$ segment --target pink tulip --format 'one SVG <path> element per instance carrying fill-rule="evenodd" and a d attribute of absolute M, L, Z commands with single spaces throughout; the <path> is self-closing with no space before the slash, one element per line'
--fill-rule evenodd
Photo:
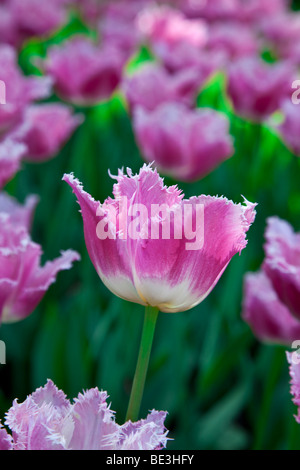
<path fill-rule="evenodd" d="M 199 64 L 202 51 L 207 42 L 208 33 L 206 25 L 202 20 L 189 20 L 178 10 L 165 6 L 157 6 L 143 10 L 137 17 L 137 27 L 141 34 L 149 43 L 154 52 L 157 56 L 166 66 L 171 71 L 186 67 L 186 62 Z M 183 59 L 187 54 L 187 60 Z"/>
<path fill-rule="evenodd" d="M 21 42 L 33 36 L 43 36 L 48 35 L 61 27 L 68 19 L 68 11 L 66 7 L 68 3 L 71 3 L 71 0 L 52 0 L 49 2 L 42 2 L 39 0 L 8 0 L 8 8 L 11 12 L 18 30 L 19 42 Z"/>
<path fill-rule="evenodd" d="M 276 46 L 279 45 L 280 48 L 289 44 L 290 42 L 299 41 L 300 37 L 300 14 L 295 12 L 289 12 L 287 11 L 267 19 L 263 19 L 260 25 L 260 27 L 265 37 L 270 41 Z"/>
<path fill-rule="evenodd" d="M 0 8 L 0 38 L 2 43 L 8 43 L 17 47 L 21 47 L 26 39 L 37 36 L 48 36 L 68 21 L 68 6 L 73 0 L 53 0 L 50 2 L 43 2 L 39 0 L 2 0 Z"/>
<path fill-rule="evenodd" d="M 254 23 L 259 24 L 262 18 L 266 18 L 270 19 L 274 16 L 276 16 L 285 12 L 288 6 L 286 0 L 246 0 L 248 1 L 239 0 L 241 7 L 241 14 L 240 16 L 242 20 Z"/>
<path fill-rule="evenodd" d="M 56 155 L 75 129 L 82 121 L 81 115 L 72 115 L 72 109 L 60 103 L 48 103 L 46 104 L 32 105 L 27 108 L 24 115 L 24 123 L 15 131 L 14 136 L 26 145 L 27 150 L 24 158 L 35 162 L 48 160 Z"/>
<path fill-rule="evenodd" d="M 249 273 L 245 276 L 244 287 L 243 314 L 243 319 L 249 324 L 257 338 L 264 342 L 270 342 L 278 344 L 285 344 L 289 345 L 295 340 L 300 339 L 300 321 L 293 317 L 289 310 L 279 299 L 275 291 L 271 282 L 264 271 L 260 271 L 256 273 Z"/>
<path fill-rule="evenodd" d="M 276 217 L 269 218 L 266 233 L 266 240 L 265 249 L 266 257 L 263 265 L 264 269 L 272 283 L 275 290 L 279 298 L 288 308 L 296 318 L 300 319 L 300 233 L 295 233 L 289 223 Z"/>
<path fill-rule="evenodd" d="M 53 382 L 48 380 L 46 385 L 38 389 L 26 398 L 24 402 L 19 404 L 16 399 L 6 414 L 5 423 L 13 433 L 11 438 L 6 429 L 0 426 L 0 450 L 8 449 L 15 450 L 155 450 L 165 448 L 167 441 L 167 431 L 164 424 L 167 413 L 153 410 L 149 414 L 146 419 L 133 423 L 129 421 L 120 427 L 115 421 L 114 414 L 107 402 L 108 397 L 106 392 L 94 388 L 79 394 L 72 404 L 62 391 L 57 389 Z"/>
<path fill-rule="evenodd" d="M 183 105 L 175 103 L 166 103 L 149 112 L 140 108 L 135 110 L 133 124 L 137 142 L 140 148 L 142 155 L 149 164 L 154 161 L 160 171 L 181 181 L 188 181 L 200 179 L 213 170 L 221 163 L 233 155 L 234 151 L 231 137 L 229 133 L 229 121 L 225 116 L 211 109 L 202 109 L 192 110 L 186 109 Z"/>
<path fill-rule="evenodd" d="M 0 106 L 0 133 L 8 130 L 13 126 L 17 124 L 22 120 L 24 111 L 27 106 L 35 100 L 41 99 L 49 96 L 51 91 L 52 81 L 49 77 L 25 77 L 17 65 L 17 58 L 16 51 L 11 47 L 7 45 L 0 45 L 0 80 L 5 84 L 6 96 L 6 104 Z"/>
<path fill-rule="evenodd" d="M 184 0 L 180 0 L 181 9 L 190 17 L 198 18 L 197 17 L 205 18 L 210 21 L 238 20 L 246 22 L 259 22 L 264 17 L 268 18 L 285 10 L 287 5 L 285 0 L 216 0 L 212 1 Z"/>
<path fill-rule="evenodd" d="M 269 43 L 269 49 L 270 47 L 279 59 L 286 59 L 295 64 L 300 65 L 300 49 L 299 45 L 300 41 L 300 14 L 296 12 L 292 12 L 286 11 L 286 12 L 279 14 L 267 19 L 263 19 L 260 24 L 260 29 L 265 39 L 265 41 Z"/>
<path fill-rule="evenodd" d="M 51 284 L 55 282 L 57 273 L 62 270 L 70 269 L 73 262 L 80 259 L 79 254 L 71 250 L 62 253 L 60 257 L 51 262 L 47 262 L 42 268 L 40 264 L 40 259 L 42 254 L 40 246 L 32 241 L 29 234 L 29 227 L 33 209 L 36 203 L 36 199 L 30 198 L 23 209 L 14 201 L 10 200 L 5 196 L 1 196 L 0 201 L 0 322 L 7 323 L 21 320 L 31 314 L 43 297 Z"/>
<path fill-rule="evenodd" d="M 198 73 L 194 70 L 187 70 L 171 75 L 160 65 L 153 63 L 149 63 L 139 68 L 137 72 L 133 75 L 125 78 L 123 84 L 123 89 L 131 111 L 132 111 L 138 106 L 150 111 L 154 110 L 159 105 L 166 102 L 180 102 L 189 106 L 193 106 L 195 102 L 198 89 L 200 86 Z"/>
<path fill-rule="evenodd" d="M 205 23 L 201 20 L 192 20 L 186 19 L 180 11 L 166 6 L 156 6 L 147 8 L 138 15 L 137 20 L 137 26 L 142 35 L 147 39 L 154 48 L 155 52 L 161 48 L 170 47 L 179 43 L 184 42 L 192 46 L 203 47 L 207 41 L 207 28 Z"/>
<path fill-rule="evenodd" d="M 189 17 L 198 18 L 205 18 L 210 21 L 221 20 L 236 19 L 240 17 L 241 13 L 241 6 L 239 0 L 220 0 L 208 1 L 186 0 L 180 0 L 179 3 L 182 9 Z"/>
<path fill-rule="evenodd" d="M 126 300 L 148 306 L 156 307 L 163 312 L 176 312 L 188 310 L 204 300 L 217 283 L 232 257 L 246 247 L 246 233 L 255 217 L 255 205 L 245 201 L 245 205 L 235 204 L 223 197 L 199 196 L 187 200 L 176 186 L 166 187 L 156 170 L 145 164 L 137 175 L 133 175 L 128 168 L 126 175 L 120 170 L 113 189 L 113 198 L 108 198 L 102 205 L 82 189 L 80 182 L 71 175 L 64 175 L 64 179 L 73 189 L 80 205 L 83 219 L 85 239 L 88 252 L 98 274 L 106 286 L 116 295 Z"/>
<path fill-rule="evenodd" d="M 286 97 L 291 95 L 291 84 L 293 80 L 293 68 L 286 63 L 268 64 L 257 58 L 243 58 L 233 63 L 229 70 L 228 85 L 228 92 L 237 113 L 243 117 L 255 121 L 262 121 L 279 109 L 281 101 Z"/>
<path fill-rule="evenodd" d="M 300 112 L 299 105 L 294 104 L 291 99 L 286 99 L 281 105 L 281 110 L 284 116 L 284 120 L 277 128 L 284 142 L 287 146 L 295 155 L 300 156 Z"/>
<path fill-rule="evenodd" d="M 199 48 L 184 43 L 180 43 L 173 47 L 172 50 L 166 49 L 164 51 L 160 51 L 160 58 L 167 70 L 172 73 L 176 73 L 180 71 L 187 71 L 187 69 L 193 70 L 193 71 L 198 77 L 198 83 L 201 85 L 214 73 L 220 70 L 223 70 L 228 61 L 228 56 L 223 49 L 218 50 L 213 53 L 207 49 L 203 49 L 199 50 Z"/>
<path fill-rule="evenodd" d="M 245 26 L 245 25 L 238 22 L 219 22 L 211 26 L 207 47 L 211 54 L 223 52 L 229 61 L 243 57 L 259 55 L 259 42 L 252 29 Z"/>
<path fill-rule="evenodd" d="M 59 46 L 53 46 L 49 51 L 48 57 L 45 63 L 45 69 L 54 78 L 55 88 L 60 97 L 67 101 L 79 105 L 89 105 L 96 104 L 100 101 L 108 99 L 115 90 L 120 82 L 124 58 L 122 53 L 116 48 L 107 46 L 103 48 L 87 38 L 78 36 L 71 39 Z"/>
<path fill-rule="evenodd" d="M 142 37 L 135 24 L 135 21 L 138 14 L 145 6 L 147 4 L 147 0 L 132 0 L 129 2 L 108 2 L 104 5 L 99 24 L 99 30 L 101 37 L 103 43 L 113 45 L 124 52 L 126 58 L 129 58 L 131 54 L 137 51 L 142 41 Z"/>
<path fill-rule="evenodd" d="M 5 43 L 15 46 L 18 45 L 19 39 L 18 31 L 16 25 L 15 20 L 11 11 L 8 7 L 6 3 L 0 6 L 0 43 L 4 44 Z"/>
<path fill-rule="evenodd" d="M 104 6 L 102 2 L 99 2 L 99 0 L 84 0 L 84 2 L 81 1 L 83 0 L 75 0 L 74 3 L 78 9 L 84 21 L 84 22 L 93 27 L 95 27 L 95 26 L 99 20 L 99 19 L 103 13 Z"/>

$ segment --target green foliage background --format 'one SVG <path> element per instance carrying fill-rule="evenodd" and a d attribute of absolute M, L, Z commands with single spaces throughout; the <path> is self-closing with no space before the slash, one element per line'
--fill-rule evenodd
<path fill-rule="evenodd" d="M 239 203 L 244 195 L 248 200 L 258 202 L 256 220 L 248 234 L 249 244 L 240 256 L 235 256 L 216 287 L 204 302 L 189 312 L 159 315 L 141 414 L 144 418 L 150 409 L 167 410 L 169 414 L 166 423 L 171 439 L 168 449 L 296 449 L 300 447 L 300 427 L 293 418 L 295 411 L 289 391 L 289 376 L 284 347 L 259 343 L 241 317 L 243 277 L 246 272 L 258 269 L 263 259 L 264 232 L 268 216 L 277 215 L 291 222 L 296 230 L 300 231 L 300 159 L 291 154 L 273 131 L 241 120 L 233 114 L 225 93 L 225 78 L 221 75 L 213 78 L 199 94 L 197 106 L 209 106 L 226 113 L 231 121 L 231 132 L 235 139 L 236 154 L 203 180 L 190 184 L 178 184 L 187 197 L 200 194 L 223 195 Z M 60 250 L 71 248 L 81 253 L 82 259 L 72 270 L 60 274 L 35 312 L 23 322 L 1 326 L 0 337 L 7 345 L 7 364 L 0 367 L 0 415 L 1 419 L 15 397 L 21 401 L 37 387 L 42 386 L 49 377 L 71 398 L 83 390 L 95 386 L 107 390 L 119 423 L 124 421 L 136 362 L 143 318 L 143 307 L 117 299 L 101 283 L 88 256 L 84 242 L 82 220 L 76 200 L 70 189 L 61 179 L 65 172 L 73 172 L 83 183 L 86 191 L 102 201 L 111 194 L 113 182 L 108 175 L 108 168 L 114 175 L 121 166 L 138 171 L 143 162 L 135 143 L 130 121 L 122 95 L 118 93 L 108 102 L 89 109 L 80 109 L 85 115 L 85 121 L 54 160 L 37 165 L 27 163 L 6 189 L 21 201 L 31 192 L 41 197 L 35 215 L 32 238 L 43 246 L 45 261 L 58 256 Z M 20 63 L 25 73 L 39 73 L 32 58 L 45 55 L 50 44 L 57 43 L 75 32 L 91 33 L 74 17 L 68 26 L 48 41 L 30 41 L 20 55 Z M 144 47 L 130 65 L 133 69 L 152 56 Z M 175 183 L 165 177 L 166 184 Z"/>

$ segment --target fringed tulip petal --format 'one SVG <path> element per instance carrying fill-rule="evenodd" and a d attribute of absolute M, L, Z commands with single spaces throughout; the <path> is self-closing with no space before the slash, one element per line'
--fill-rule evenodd
<path fill-rule="evenodd" d="M 165 412 L 160 412 L 152 410 L 145 420 L 143 419 L 135 423 L 129 421 L 121 427 L 121 434 L 122 436 L 119 443 L 119 450 L 151 450 L 153 449 L 158 450 L 166 447 L 167 441 L 167 433 L 164 423 L 167 413 Z"/>
<path fill-rule="evenodd" d="M 70 442 L 69 447 L 74 450 L 112 450 L 114 443 L 114 435 L 118 433 L 119 427 L 114 420 L 114 414 L 109 408 L 106 402 L 108 397 L 106 392 L 101 392 L 96 388 L 89 390 L 78 396 L 73 407 L 72 413 L 74 424 L 74 430 L 72 438 Z"/>
<path fill-rule="evenodd" d="M 7 411 L 5 424 L 13 431 L 14 450 L 61 450 L 65 449 L 69 441 L 73 431 L 73 424 L 70 416 L 71 406 L 63 396 L 61 391 L 56 388 L 52 381 L 48 381 L 43 389 L 39 389 L 33 394 L 28 396 L 26 400 L 20 404 L 15 399 L 12 407 Z M 59 441 L 57 435 L 62 435 Z"/>

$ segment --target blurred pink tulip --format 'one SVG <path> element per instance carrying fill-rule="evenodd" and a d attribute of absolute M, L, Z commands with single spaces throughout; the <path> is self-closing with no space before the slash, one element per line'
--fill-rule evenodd
<path fill-rule="evenodd" d="M 96 104 L 100 101 L 108 99 L 118 86 L 121 78 L 122 69 L 124 62 L 123 54 L 117 49 L 113 47 L 102 47 L 92 42 L 89 38 L 76 36 L 59 46 L 54 46 L 49 49 L 49 53 L 45 63 L 45 69 L 53 78 L 56 91 L 61 98 L 72 103 L 83 106 Z"/>
<path fill-rule="evenodd" d="M 293 103 L 291 99 L 286 99 L 281 105 L 280 109 L 284 115 L 284 119 L 282 123 L 276 127 L 283 141 L 288 148 L 296 155 L 300 157 L 300 112 L 299 105 Z"/>
<path fill-rule="evenodd" d="M 140 13 L 137 18 L 137 26 L 142 35 L 145 37 L 154 48 L 155 52 L 161 48 L 168 47 L 184 42 L 192 46 L 203 47 L 207 41 L 207 28 L 205 22 L 201 20 L 189 20 L 178 10 L 169 7 L 164 5 L 165 6 L 154 6 L 147 8 Z"/>
<path fill-rule="evenodd" d="M 228 62 L 228 55 L 221 49 L 213 53 L 206 49 L 199 49 L 193 46 L 188 45 L 185 43 L 180 43 L 172 48 L 172 51 L 166 49 L 161 54 L 160 58 L 167 70 L 173 73 L 181 71 L 193 70 L 193 73 L 197 74 L 198 78 L 198 83 L 202 85 L 210 76 L 216 72 L 224 69 Z"/>
<path fill-rule="evenodd" d="M 294 68 L 286 63 L 281 63 L 269 64 L 258 58 L 253 57 L 251 58 L 242 58 L 233 63 L 229 69 L 228 84 L 228 93 L 233 103 L 236 112 L 241 116 L 250 120 L 259 122 L 264 120 L 280 108 L 280 104 L 283 99 L 291 95 L 291 86 L 293 79 Z"/>
<path fill-rule="evenodd" d="M 36 203 L 36 199 L 32 197 L 27 200 L 23 209 L 15 202 L 11 200 L 6 196 L 1 196 L 0 201 L 0 323 L 9 323 L 21 320 L 31 314 L 42 299 L 51 284 L 55 282 L 57 273 L 62 270 L 70 269 L 73 262 L 80 259 L 79 254 L 71 250 L 63 252 L 60 257 L 51 262 L 47 262 L 44 267 L 40 267 L 41 247 L 32 241 L 29 234 L 32 212 Z"/>
<path fill-rule="evenodd" d="M 172 75 L 167 72 L 163 67 L 155 63 L 147 63 L 139 68 L 134 74 L 125 78 L 122 85 L 131 113 L 138 105 L 150 111 L 155 109 L 159 105 L 166 102 L 180 102 L 190 107 L 194 105 L 197 93 L 200 86 L 198 73 L 192 69 L 185 70 Z"/>
<path fill-rule="evenodd" d="M 180 181 L 192 181 L 202 178 L 224 161 L 233 155 L 234 151 L 232 138 L 229 133 L 229 122 L 225 115 L 211 109 L 200 108 L 191 110 L 178 103 L 164 103 L 153 111 L 149 111 L 139 108 L 135 110 L 133 118 L 133 125 L 137 141 L 143 157 L 148 163 L 154 162 L 161 172 Z"/>
<path fill-rule="evenodd" d="M 29 104 L 35 101 L 49 96 L 51 92 L 52 80 L 48 77 L 24 76 L 17 63 L 17 55 L 15 49 L 7 45 L 0 45 L 0 80 L 5 84 L 6 94 L 6 105 L 0 105 L 0 133 L 7 131 L 22 120 L 24 111 Z"/>
<path fill-rule="evenodd" d="M 236 19 L 240 17 L 241 13 L 241 6 L 239 0 L 213 0 L 215 1 L 203 0 L 200 1 L 196 0 L 179 0 L 179 4 L 184 13 L 189 17 L 196 18 L 204 18 L 210 21 L 221 20 Z"/>
<path fill-rule="evenodd" d="M 132 0 L 128 2 L 121 1 L 117 2 L 108 2 L 104 5 L 100 20 L 98 25 L 102 43 L 115 46 L 124 53 L 126 58 L 129 58 L 131 54 L 137 51 L 142 41 L 141 35 L 135 23 L 138 13 L 150 2 L 146 0 Z"/>
<path fill-rule="evenodd" d="M 1 40 L 17 47 L 21 47 L 25 40 L 36 36 L 41 37 L 48 36 L 65 24 L 68 20 L 68 11 L 67 7 L 73 0 L 52 0 L 48 2 L 37 0 L 2 0 L 2 4 L 0 8 L 0 27 L 1 25 L 0 36 Z"/>
<path fill-rule="evenodd" d="M 24 159 L 36 162 L 45 161 L 55 157 L 61 148 L 69 138 L 74 130 L 82 123 L 83 119 L 82 115 L 73 115 L 71 108 L 61 103 L 48 103 L 44 104 L 32 105 L 27 108 L 24 115 L 24 121 L 14 133 L 15 138 L 19 140 L 26 145 L 27 149 Z"/>
<path fill-rule="evenodd" d="M 245 276 L 244 285 L 243 314 L 243 318 L 250 326 L 257 338 L 264 342 L 289 345 L 294 341 L 300 338 L 300 321 L 293 316 L 287 307 L 279 299 L 273 287 L 272 283 L 263 270 L 256 273 L 249 273 Z"/>
<path fill-rule="evenodd" d="M 300 319 L 300 233 L 295 233 L 291 225 L 287 222 L 276 217 L 269 218 L 266 232 L 265 257 L 263 267 L 272 283 L 275 290 L 279 298 L 289 309 L 296 318 Z"/>
<path fill-rule="evenodd" d="M 258 55 L 260 46 L 257 37 L 254 33 L 253 30 L 238 22 L 219 22 L 212 25 L 210 29 L 207 47 L 211 54 L 223 52 L 229 61 L 242 57 L 246 57 Z"/>

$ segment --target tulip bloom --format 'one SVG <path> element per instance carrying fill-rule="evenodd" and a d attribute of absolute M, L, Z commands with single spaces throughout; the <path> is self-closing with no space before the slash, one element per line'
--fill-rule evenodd
<path fill-rule="evenodd" d="M 28 397 L 24 402 L 19 404 L 16 399 L 6 414 L 5 423 L 13 433 L 11 437 L 0 424 L 0 450 L 136 450 L 157 450 L 165 447 L 168 439 L 164 422 L 167 413 L 153 410 L 146 419 L 135 422 L 127 422 L 121 426 L 115 422 L 114 414 L 107 402 L 108 397 L 106 392 L 94 388 L 79 394 L 72 404 L 62 391 L 57 389 L 53 382 L 48 380 L 46 385 L 38 389 Z"/>
<path fill-rule="evenodd" d="M 238 114 L 247 119 L 257 122 L 263 121 L 280 108 L 280 104 L 283 99 L 291 96 L 291 85 L 293 74 L 293 68 L 286 63 L 278 63 L 270 65 L 260 59 L 253 58 L 243 58 L 238 60 L 229 68 L 228 85 L 228 93 Z"/>
<path fill-rule="evenodd" d="M 44 67 L 54 80 L 56 90 L 60 97 L 67 101 L 79 105 L 92 105 L 102 100 L 108 99 L 115 90 L 120 82 L 124 58 L 122 53 L 114 47 L 107 46 L 102 47 L 94 43 L 89 38 L 77 36 L 71 39 L 59 46 L 54 46 L 49 49 L 49 53 Z"/>
<path fill-rule="evenodd" d="M 211 54 L 218 53 L 223 51 L 229 61 L 242 57 L 253 56 L 259 54 L 259 44 L 257 39 L 251 28 L 248 28 L 239 22 L 230 22 L 226 23 L 218 23 L 211 26 L 207 47 Z"/>
<path fill-rule="evenodd" d="M 279 57 L 284 58 L 292 57 L 291 51 L 299 44 L 300 38 L 300 14 L 296 12 L 288 12 L 288 11 L 263 20 L 260 25 L 260 29 L 261 29 L 265 38 L 269 41 Z"/>
<path fill-rule="evenodd" d="M 284 344 L 288 344 L 300 338 L 300 311 L 299 307 L 300 289 L 299 285 L 300 263 L 300 234 L 295 233 L 289 223 L 276 217 L 270 217 L 267 221 L 267 228 L 265 234 L 266 242 L 264 247 L 265 251 L 265 257 L 261 270 L 257 273 L 249 273 L 245 276 L 244 285 L 243 318 L 251 327 L 256 336 L 261 340 Z"/>
<path fill-rule="evenodd" d="M 24 123 L 13 133 L 16 138 L 26 145 L 27 149 L 24 158 L 35 162 L 48 160 L 56 155 L 75 129 L 82 121 L 81 115 L 72 115 L 72 109 L 60 103 L 48 103 L 44 104 L 32 105 L 27 108 L 24 115 Z"/>
<path fill-rule="evenodd" d="M 207 44 L 208 34 L 206 23 L 200 19 L 192 20 L 188 19 L 179 11 L 166 6 L 156 7 L 144 9 L 137 17 L 137 27 L 141 35 L 149 42 L 151 47 L 156 55 L 171 72 L 182 70 L 195 65 L 198 73 L 198 80 L 201 84 L 219 60 L 211 54 L 208 61 L 204 47 Z"/>
<path fill-rule="evenodd" d="M 241 6 L 239 0 L 224 0 L 204 1 L 206 2 L 191 0 L 180 0 L 180 5 L 182 10 L 190 17 L 199 17 L 204 18 L 210 21 L 221 20 L 235 19 L 240 17 L 241 13 Z"/>
<path fill-rule="evenodd" d="M 40 246 L 32 241 L 28 233 L 33 209 L 36 203 L 36 198 L 30 198 L 23 209 L 16 203 L 5 196 L 1 196 L 0 201 L 0 323 L 9 323 L 21 320 L 31 314 L 43 297 L 51 284 L 55 282 L 57 273 L 62 270 L 70 269 L 73 262 L 80 259 L 79 254 L 71 250 L 63 252 L 60 257 L 51 262 L 47 262 L 44 267 L 40 267 L 40 259 L 42 254 Z"/>
<path fill-rule="evenodd" d="M 2 43 L 8 43 L 17 47 L 21 47 L 25 40 L 34 36 L 45 36 L 50 34 L 67 22 L 68 16 L 67 4 L 73 0 L 53 0 L 50 2 L 42 2 L 39 0 L 2 0 L 0 8 L 0 38 Z"/>
<path fill-rule="evenodd" d="M 246 234 L 255 217 L 255 205 L 246 201 L 245 205 L 236 204 L 222 197 L 198 196 L 185 201 L 182 193 L 176 186 L 166 187 L 158 173 L 149 166 L 144 165 L 137 176 L 128 171 L 128 176 L 119 171 L 113 190 L 114 199 L 108 198 L 102 205 L 82 189 L 80 182 L 71 175 L 64 175 L 64 179 L 71 187 L 75 193 L 81 208 L 84 226 L 85 240 L 90 257 L 98 274 L 106 286 L 115 294 L 124 299 L 144 305 L 156 307 L 163 312 L 178 312 L 188 310 L 203 301 L 217 283 L 233 255 L 240 252 L 246 245 Z M 167 220 L 171 213 L 182 210 L 187 203 L 194 211 L 197 205 L 202 205 L 204 209 L 204 225 L 198 229 L 204 231 L 204 243 L 201 249 L 187 249 L 186 242 L 194 240 L 197 234 L 175 238 L 181 228 L 184 220 L 175 218 L 176 223 L 172 222 L 169 239 L 157 236 L 161 222 L 159 212 L 151 219 L 149 212 L 153 205 L 160 205 L 159 209 L 168 211 L 163 216 Z M 132 217 L 137 215 L 134 206 L 135 202 L 145 207 L 148 216 L 139 220 L 141 232 L 130 235 L 121 232 L 124 226 L 137 223 Z M 98 224 L 104 218 L 107 223 L 108 234 L 105 239 L 98 238 Z M 128 202 L 128 210 L 120 209 L 118 202 L 123 196 Z M 151 237 L 145 237 L 146 228 L 152 223 Z"/>
<path fill-rule="evenodd" d="M 5 43 L 12 45 L 17 45 L 19 39 L 18 36 L 17 29 L 13 15 L 7 4 L 0 5 L 0 43 L 4 44 Z"/>
<path fill-rule="evenodd" d="M 148 40 L 158 54 L 160 49 L 168 48 L 183 42 L 193 46 L 202 47 L 206 44 L 208 32 L 207 27 L 204 21 L 198 19 L 194 20 L 189 20 L 178 10 L 165 6 L 155 6 L 147 8 L 138 15 L 137 20 L 137 26 L 142 35 Z"/>
<path fill-rule="evenodd" d="M 285 12 L 287 8 L 287 4 L 286 0 L 247 0 L 247 2 L 242 1 L 241 14 L 240 18 L 245 21 L 258 24 L 262 18 L 271 18 Z"/>
<path fill-rule="evenodd" d="M 19 42 L 21 42 L 33 36 L 44 36 L 53 32 L 67 22 L 68 16 L 68 12 L 66 6 L 73 0 L 51 0 L 51 2 L 42 2 L 39 0 L 9 0 L 7 8 L 11 12 L 18 30 Z"/>
<path fill-rule="evenodd" d="M 284 11 L 287 5 L 285 0 L 222 0 L 206 1 L 184 0 L 180 0 L 180 4 L 183 11 L 190 17 L 198 17 L 205 18 L 210 21 L 239 20 L 245 22 L 257 23 L 264 17 L 270 17 Z"/>
<path fill-rule="evenodd" d="M 99 32 L 101 36 L 102 43 L 114 45 L 124 53 L 126 58 L 129 58 L 138 48 L 142 41 L 141 35 L 135 24 L 135 20 L 139 12 L 145 5 L 148 1 L 140 0 L 132 0 L 129 2 L 108 2 L 104 5 L 99 24 Z"/>
<path fill-rule="evenodd" d="M 177 44 L 170 53 L 167 49 L 160 58 L 166 68 L 170 73 L 187 72 L 187 70 L 192 70 L 197 74 L 198 78 L 199 88 L 208 80 L 210 76 L 218 71 L 223 70 L 228 60 L 227 54 L 222 49 L 218 50 L 213 53 L 207 49 L 203 49 L 199 53 L 199 49 L 193 46 L 188 45 L 184 43 Z"/>
<path fill-rule="evenodd" d="M 300 233 L 295 233 L 289 223 L 276 217 L 272 217 L 268 219 L 268 224 L 266 232 L 266 239 L 265 250 L 266 256 L 263 265 L 265 271 L 270 279 L 279 298 L 289 309 L 296 318 L 300 319 Z"/>
<path fill-rule="evenodd" d="M 133 125 L 137 141 L 142 155 L 148 163 L 154 162 L 161 172 L 171 176 L 180 181 L 188 181 L 200 179 L 213 170 L 224 161 L 233 155 L 234 151 L 232 138 L 229 133 L 229 121 L 225 116 L 211 109 L 202 109 L 192 110 L 186 109 L 183 105 L 175 103 L 167 103 L 160 106 L 151 112 L 138 108 L 135 112 L 133 118 Z"/>
<path fill-rule="evenodd" d="M 23 113 L 27 106 L 36 100 L 48 97 L 51 91 L 52 81 L 49 77 L 25 77 L 22 73 L 17 64 L 17 57 L 16 52 L 11 46 L 5 45 L 0 45 L 0 80 L 5 83 L 6 95 L 6 105 L 0 105 L 0 132 L 6 132 L 21 121 L 23 117 Z"/>
<path fill-rule="evenodd" d="M 300 321 L 295 318 L 284 303 L 280 301 L 267 274 L 263 270 L 256 273 L 249 273 L 245 276 L 244 285 L 243 314 L 243 319 L 249 324 L 257 338 L 264 342 L 269 342 L 279 344 L 285 344 L 289 345 L 294 341 L 300 338 Z"/>
<path fill-rule="evenodd" d="M 145 165 L 136 176 L 128 169 L 126 175 L 120 170 L 113 189 L 113 198 L 108 198 L 102 205 L 84 191 L 79 181 L 72 175 L 64 175 L 63 179 L 70 185 L 77 197 L 82 213 L 87 250 L 98 274 L 106 286 L 119 297 L 146 306 L 146 312 L 138 361 L 126 419 L 136 420 L 138 417 L 158 312 L 178 312 L 188 310 L 202 302 L 218 282 L 233 255 L 241 251 L 247 245 L 246 234 L 255 217 L 255 204 L 236 205 L 232 202 L 224 198 L 201 196 L 185 200 L 177 186 L 166 187 L 156 170 Z"/>
<path fill-rule="evenodd" d="M 180 102 L 188 106 L 192 107 L 195 103 L 197 92 L 200 87 L 199 76 L 195 70 L 189 70 L 181 71 L 173 75 L 169 74 L 162 66 L 152 63 L 148 63 L 139 68 L 137 72 L 130 76 L 125 78 L 123 84 L 123 89 L 131 111 L 132 111 L 138 106 L 150 111 L 154 110 L 159 105 L 166 102 Z"/>
<path fill-rule="evenodd" d="M 295 155 L 300 156 L 300 116 L 299 107 L 292 102 L 291 99 L 286 99 L 281 105 L 281 110 L 284 116 L 284 121 L 277 128 L 278 131 L 282 139 L 285 144 Z"/>

